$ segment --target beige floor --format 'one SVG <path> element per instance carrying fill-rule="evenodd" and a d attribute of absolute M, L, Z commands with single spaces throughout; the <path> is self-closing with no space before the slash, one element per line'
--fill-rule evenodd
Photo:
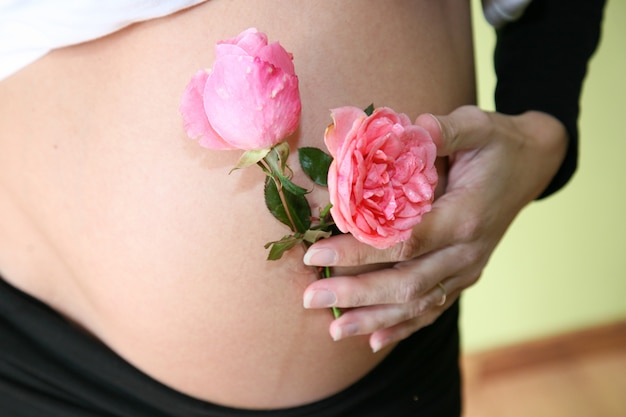
<path fill-rule="evenodd" d="M 626 321 L 526 344 L 463 357 L 465 409 L 464 417 L 626 417 Z"/>

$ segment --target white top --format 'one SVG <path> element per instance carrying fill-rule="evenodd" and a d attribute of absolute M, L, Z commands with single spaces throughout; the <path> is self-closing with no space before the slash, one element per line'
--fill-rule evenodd
<path fill-rule="evenodd" d="M 207 0 L 0 0 L 0 80 L 5 78 L 54 49 L 95 39 L 119 30 L 133 23 L 167 15 Z"/>
<path fill-rule="evenodd" d="M 522 15 L 527 5 L 533 0 L 482 0 L 483 11 L 486 19 L 490 24 L 497 28 L 517 19 Z"/>
<path fill-rule="evenodd" d="M 167 15 L 188 7 L 201 3 L 207 0 L 0 0 L 0 81 L 46 54 L 53 49 L 69 46 L 98 38 L 119 30 L 133 23 Z M 519 17 L 530 0 L 482 0 L 485 17 L 495 28 Z"/>

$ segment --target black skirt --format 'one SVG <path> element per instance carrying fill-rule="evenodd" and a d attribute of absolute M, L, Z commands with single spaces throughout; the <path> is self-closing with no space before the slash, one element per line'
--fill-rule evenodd
<path fill-rule="evenodd" d="M 398 345 L 389 356 L 363 378 L 344 390 L 323 400 L 297 407 L 272 410 L 246 410 L 229 408 L 196 399 L 169 388 L 139 371 L 102 343 L 78 329 L 49 307 L 0 279 L 0 416 L 5 417 L 250 417 L 260 416 L 293 417 L 317 416 L 326 417 L 346 417 L 459 416 L 461 412 L 458 321 L 458 302 L 450 308 L 433 324 L 419 331 Z"/>

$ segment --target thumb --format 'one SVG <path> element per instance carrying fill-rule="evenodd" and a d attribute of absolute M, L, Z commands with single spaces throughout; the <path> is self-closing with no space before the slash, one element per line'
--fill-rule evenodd
<path fill-rule="evenodd" d="M 452 113 L 445 115 L 435 115 L 428 113 L 418 116 L 415 123 L 428 131 L 437 147 L 438 156 L 447 156 L 459 151 L 480 148 L 486 144 L 491 124 L 491 115 L 475 106 L 468 106 L 457 107 Z"/>

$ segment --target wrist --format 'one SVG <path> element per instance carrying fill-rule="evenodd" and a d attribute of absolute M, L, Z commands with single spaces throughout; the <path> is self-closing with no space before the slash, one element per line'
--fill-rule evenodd
<path fill-rule="evenodd" d="M 516 123 L 525 140 L 525 147 L 536 157 L 536 161 L 531 168 L 537 177 L 536 185 L 532 191 L 532 199 L 536 199 L 545 194 L 545 190 L 549 187 L 566 161 L 570 139 L 566 127 L 555 117 L 547 113 L 539 111 L 528 111 L 516 117 Z"/>

